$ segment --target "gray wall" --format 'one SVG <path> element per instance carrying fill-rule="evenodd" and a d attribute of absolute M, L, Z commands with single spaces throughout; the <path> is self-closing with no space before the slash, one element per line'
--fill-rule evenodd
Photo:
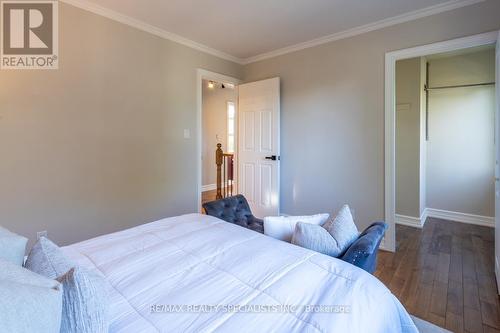
<path fill-rule="evenodd" d="M 427 207 L 457 212 L 486 216 L 494 216 L 494 167 L 495 163 L 494 136 L 495 86 L 472 87 L 430 91 L 429 100 L 429 140 L 427 144 Z M 495 50 L 491 49 L 464 55 L 429 60 L 430 68 L 430 87 L 488 82 L 495 82 Z"/>
<path fill-rule="evenodd" d="M 384 218 L 384 56 L 386 52 L 500 29 L 500 1 L 492 0 L 485 2 L 394 26 L 258 62 L 245 66 L 245 81 L 250 81 L 279 76 L 281 80 L 281 136 L 281 208 L 284 213 L 299 214 L 336 210 L 346 201 L 355 209 L 359 228 L 368 225 L 371 220 Z"/>
<path fill-rule="evenodd" d="M 0 225 L 34 239 L 37 230 L 48 230 L 50 237 L 60 244 L 67 244 L 168 216 L 197 211 L 196 167 L 200 157 L 196 151 L 196 68 L 202 68 L 236 77 L 242 77 L 242 66 L 194 50 L 60 2 L 60 70 L 38 71 L 25 70 L 0 71 Z M 191 129 L 191 139 L 183 139 L 183 129 Z"/>
<path fill-rule="evenodd" d="M 397 61 L 396 66 L 396 214 L 414 217 L 420 217 L 420 143 L 421 73 L 421 58 L 414 58 L 405 60 Z"/>
<path fill-rule="evenodd" d="M 215 152 L 217 143 L 221 143 L 223 151 L 227 151 L 227 102 L 232 101 L 236 104 L 238 100 L 237 88 L 233 89 L 229 88 L 222 89 L 218 83 L 213 89 L 208 88 L 208 81 L 203 80 L 203 117 L 202 115 L 203 123 L 202 158 L 203 162 L 202 185 L 211 185 L 216 184 L 216 175 Z"/>
<path fill-rule="evenodd" d="M 196 166 L 200 157 L 196 151 L 196 68 L 202 68 L 250 81 L 280 76 L 282 84 L 282 158 L 281 205 L 283 212 L 297 214 L 337 210 L 344 201 L 352 204 L 361 227 L 383 216 L 383 186 L 384 52 L 500 29 L 500 1 L 490 0 L 478 4 L 255 63 L 242 66 L 205 54 L 65 4 L 60 3 L 60 69 L 52 71 L 0 71 L 0 224 L 33 239 L 37 230 L 48 230 L 51 238 L 63 245 L 163 217 L 197 211 Z M 183 139 L 183 129 L 191 129 L 192 139 Z"/>

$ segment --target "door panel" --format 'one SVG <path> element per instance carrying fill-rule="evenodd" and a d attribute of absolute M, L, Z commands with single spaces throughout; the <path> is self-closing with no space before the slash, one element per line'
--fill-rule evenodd
<path fill-rule="evenodd" d="M 271 79 L 244 84 L 239 86 L 239 105 L 240 119 L 239 128 L 241 134 L 239 144 L 239 156 L 240 174 L 243 175 L 240 191 L 248 200 L 254 215 L 261 218 L 266 216 L 279 215 L 279 175 L 280 163 L 279 159 L 280 149 L 280 126 L 280 83 L 279 78 Z M 275 155 L 276 160 L 265 159 Z"/>
<path fill-rule="evenodd" d="M 243 118 L 244 130 L 244 134 L 243 138 L 244 144 L 244 151 L 253 151 L 255 148 L 255 130 L 254 132 L 255 124 L 255 116 L 254 112 L 245 112 L 247 111 L 243 112 L 244 116 Z"/>
<path fill-rule="evenodd" d="M 272 151 L 272 125 L 273 127 L 272 118 L 272 112 L 270 111 L 262 111 L 260 115 L 261 127 L 262 131 L 261 132 L 261 152 L 267 153 L 271 153 Z"/>
<path fill-rule="evenodd" d="M 242 179 L 243 181 L 241 185 L 241 193 L 244 194 L 248 202 L 251 204 L 255 202 L 255 192 L 254 188 L 255 180 L 255 167 L 253 163 L 244 163 L 243 166 L 242 175 L 243 175 Z"/>
<path fill-rule="evenodd" d="M 272 169 L 273 169 L 272 165 L 268 164 L 262 164 L 260 167 L 260 178 L 261 182 L 260 187 L 260 191 L 261 205 L 263 206 L 267 206 L 271 205 L 272 182 Z"/>

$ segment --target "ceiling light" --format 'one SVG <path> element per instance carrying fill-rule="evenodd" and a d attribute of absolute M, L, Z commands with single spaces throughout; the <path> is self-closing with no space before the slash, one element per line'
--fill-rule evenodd
<path fill-rule="evenodd" d="M 208 88 L 212 89 L 213 87 L 214 89 L 214 82 L 213 81 L 209 81 L 208 84 Z"/>

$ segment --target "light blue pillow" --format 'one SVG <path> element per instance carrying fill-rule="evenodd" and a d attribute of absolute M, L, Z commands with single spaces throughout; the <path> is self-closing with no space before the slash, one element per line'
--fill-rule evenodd
<path fill-rule="evenodd" d="M 31 250 L 26 261 L 25 267 L 34 272 L 49 278 L 54 279 L 63 275 L 76 265 L 69 260 L 58 246 L 45 237 L 41 237 Z"/>
<path fill-rule="evenodd" d="M 3 227 L 0 227 L 0 258 L 4 259 L 20 266 L 22 266 L 24 261 L 25 252 L 28 239 L 24 237 L 11 232 Z"/>
<path fill-rule="evenodd" d="M 104 278 L 95 273 L 80 267 L 76 267 L 57 279 L 63 284 L 63 306 L 61 328 L 61 333 L 107 333 L 109 329 L 108 312 L 108 302 L 107 287 Z"/>
<path fill-rule="evenodd" d="M 8 261 L 0 259 L 0 332 L 33 333 L 31 332 L 44 333 L 59 333 L 60 331 L 62 308 L 62 287 L 59 282 L 46 278 Z"/>
<path fill-rule="evenodd" d="M 336 253 L 338 253 L 336 257 L 345 252 L 359 236 L 359 232 L 354 222 L 350 209 L 348 205 L 343 205 L 343 206 L 335 217 L 335 218 L 326 222 L 323 226 L 330 234 L 334 239 L 337 245 Z"/>
<path fill-rule="evenodd" d="M 324 254 L 334 257 L 339 255 L 336 241 L 333 238 L 328 231 L 324 228 L 322 226 L 299 222 L 296 224 L 291 243 L 295 245 L 315 251 Z"/>

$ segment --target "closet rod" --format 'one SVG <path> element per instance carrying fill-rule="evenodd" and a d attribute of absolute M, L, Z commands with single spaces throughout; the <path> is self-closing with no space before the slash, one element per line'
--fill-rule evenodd
<path fill-rule="evenodd" d="M 495 82 L 489 82 L 487 83 L 470 84 L 460 85 L 445 86 L 437 87 L 433 87 L 425 88 L 426 91 L 432 90 L 445 89 L 454 88 L 471 87 L 480 86 L 495 85 Z"/>

